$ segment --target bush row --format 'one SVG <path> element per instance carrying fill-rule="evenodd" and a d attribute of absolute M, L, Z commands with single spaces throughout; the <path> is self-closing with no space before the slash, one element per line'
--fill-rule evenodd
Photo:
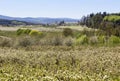
<path fill-rule="evenodd" d="M 17 35 L 24 35 L 37 36 L 42 36 L 44 34 L 41 32 L 36 30 L 26 29 L 18 29 L 17 31 Z"/>
<path fill-rule="evenodd" d="M 19 47 L 20 46 L 25 47 L 33 45 L 37 46 L 36 45 L 40 46 L 38 45 L 44 46 L 42 45 L 57 46 L 72 46 L 87 45 L 112 45 L 110 46 L 115 45 L 120 45 L 120 37 L 114 36 L 109 37 L 103 36 L 95 36 L 89 37 L 85 35 L 82 35 L 77 38 L 69 37 L 60 36 L 46 37 L 40 39 L 33 37 L 29 36 L 25 36 L 21 38 L 22 37 L 20 37 L 16 39 L 10 39 L 4 38 L 0 39 L 1 40 L 0 42 L 0 46 L 4 47 L 6 46 L 8 47 L 13 46 L 17 47 L 15 46 Z"/>
<path fill-rule="evenodd" d="M 80 36 L 78 39 L 77 37 L 76 45 L 85 45 L 83 44 L 90 45 L 119 45 L 120 43 L 120 37 L 114 36 L 109 37 L 105 36 L 96 36 L 88 37 L 85 35 Z"/>

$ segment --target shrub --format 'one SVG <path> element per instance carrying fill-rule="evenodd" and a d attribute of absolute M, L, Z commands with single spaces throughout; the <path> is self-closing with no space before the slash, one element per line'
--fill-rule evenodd
<path fill-rule="evenodd" d="M 84 28 L 82 32 L 81 31 L 82 35 L 93 36 L 95 34 L 95 30 L 90 30 L 86 28 Z"/>
<path fill-rule="evenodd" d="M 77 39 L 82 36 L 81 32 L 80 34 L 79 32 L 76 36 Z"/>
<path fill-rule="evenodd" d="M 98 43 L 98 39 L 97 36 L 92 36 L 91 38 L 90 36 L 89 43 L 92 45 L 94 45 Z"/>
<path fill-rule="evenodd" d="M 67 46 L 72 46 L 73 45 L 75 40 L 71 37 L 69 37 L 64 40 L 64 44 Z"/>
<path fill-rule="evenodd" d="M 88 44 L 88 37 L 85 35 L 83 35 L 77 39 L 76 42 L 77 45 L 82 44 Z"/>
<path fill-rule="evenodd" d="M 23 29 L 18 29 L 17 31 L 17 35 L 19 35 L 23 34 L 24 29 L 23 31 Z"/>
<path fill-rule="evenodd" d="M 116 36 L 114 36 L 112 35 L 109 39 L 109 44 L 120 44 L 120 38 Z"/>
<path fill-rule="evenodd" d="M 64 40 L 62 39 L 64 39 L 63 36 L 59 35 L 61 36 L 56 35 L 54 36 L 47 36 L 39 40 L 39 44 L 41 45 L 54 46 L 58 46 L 63 45 Z"/>
<path fill-rule="evenodd" d="M 12 40 L 8 38 L 0 38 L 0 46 L 5 47 L 10 47 L 12 44 Z"/>
<path fill-rule="evenodd" d="M 115 36 L 116 36 L 120 37 L 120 26 L 116 28 L 115 29 Z"/>
<path fill-rule="evenodd" d="M 106 23 L 105 31 L 107 36 L 115 35 L 114 24 L 115 23 L 109 22 Z"/>
<path fill-rule="evenodd" d="M 29 29 L 18 29 L 17 31 L 17 35 L 21 35 L 23 34 L 30 35 L 28 34 L 32 31 Z"/>
<path fill-rule="evenodd" d="M 16 46 L 20 46 L 25 47 L 29 46 L 33 44 L 33 39 L 27 36 L 28 37 L 25 37 L 21 38 L 16 41 Z"/>
<path fill-rule="evenodd" d="M 23 33 L 28 35 L 32 30 L 28 29 L 24 29 Z"/>
<path fill-rule="evenodd" d="M 56 46 L 63 45 L 63 38 L 59 36 L 56 36 L 52 38 L 51 43 L 52 45 Z"/>
<path fill-rule="evenodd" d="M 73 32 L 72 29 L 68 28 L 65 28 L 63 31 L 63 35 L 67 37 L 68 36 L 73 36 Z"/>
<path fill-rule="evenodd" d="M 105 44 L 107 40 L 106 40 L 105 36 L 99 36 L 98 39 L 99 44 Z"/>
<path fill-rule="evenodd" d="M 42 36 L 43 34 L 43 33 L 36 30 L 32 30 L 29 34 L 31 36 Z"/>
<path fill-rule="evenodd" d="M 88 35 L 88 31 L 89 32 L 85 27 L 82 32 L 82 34 L 87 35 Z"/>

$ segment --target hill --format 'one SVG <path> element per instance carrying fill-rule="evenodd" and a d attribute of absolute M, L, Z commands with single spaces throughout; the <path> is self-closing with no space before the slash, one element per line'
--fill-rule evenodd
<path fill-rule="evenodd" d="M 1 19 L 0 20 L 0 25 L 5 26 L 9 26 L 22 25 L 33 25 L 33 23 L 23 21 L 13 20 Z"/>
<path fill-rule="evenodd" d="M 0 15 L 0 19 L 14 20 L 23 21 L 37 24 L 48 24 L 55 23 L 63 21 L 71 23 L 70 22 L 74 23 L 72 22 L 77 22 L 78 20 L 78 19 L 64 18 L 50 18 L 40 17 L 36 18 L 28 17 L 24 18 L 16 17 L 12 17 Z"/>

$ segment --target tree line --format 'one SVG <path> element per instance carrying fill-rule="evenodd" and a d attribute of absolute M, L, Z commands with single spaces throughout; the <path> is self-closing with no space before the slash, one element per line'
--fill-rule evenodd
<path fill-rule="evenodd" d="M 83 16 L 79 22 L 80 25 L 86 25 L 86 26 L 91 28 L 98 29 L 102 30 L 102 33 L 104 33 L 109 36 L 113 35 L 120 36 L 120 13 L 110 13 L 112 14 L 105 12 L 102 13 L 100 12 L 95 14 L 93 13 L 92 13 L 86 16 Z"/>

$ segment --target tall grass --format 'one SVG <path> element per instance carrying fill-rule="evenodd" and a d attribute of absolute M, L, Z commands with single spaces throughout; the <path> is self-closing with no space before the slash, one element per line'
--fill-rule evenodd
<path fill-rule="evenodd" d="M 63 32 L 42 32 L 44 36 L 43 37 L 35 36 L 40 34 L 37 34 L 41 32 L 37 31 L 37 33 L 36 31 L 30 34 L 31 30 L 28 34 L 28 30 L 27 30 L 25 35 L 22 34 L 18 36 L 16 32 L 14 32 L 0 31 L 0 81 L 120 81 L 120 56 L 120 37 L 112 36 L 109 37 L 104 35 L 98 35 L 90 32 L 84 31 L 85 32 L 73 31 L 73 32 L 72 36 L 68 35 L 67 37 L 63 35 Z"/>
<path fill-rule="evenodd" d="M 120 79 L 119 73 L 120 59 L 120 48 L 118 47 L 97 47 L 99 48 L 93 47 L 71 47 L 61 46 L 63 47 L 57 46 L 39 46 L 41 47 L 32 48 L 29 50 L 20 49 L 4 48 L 0 48 L 0 79 L 1 81 L 10 80 L 20 80 L 39 81 L 83 81 L 93 81 L 91 80 L 100 81 L 119 81 Z"/>

